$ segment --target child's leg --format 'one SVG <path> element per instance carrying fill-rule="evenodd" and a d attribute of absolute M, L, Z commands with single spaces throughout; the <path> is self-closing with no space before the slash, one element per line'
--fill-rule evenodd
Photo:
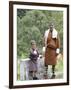
<path fill-rule="evenodd" d="M 32 80 L 33 78 L 33 71 L 29 71 L 29 80 Z"/>
<path fill-rule="evenodd" d="M 37 72 L 33 71 L 33 77 L 36 77 L 36 73 Z"/>
<path fill-rule="evenodd" d="M 37 80 L 38 79 L 36 75 L 37 72 L 35 71 L 33 71 L 33 80 Z"/>

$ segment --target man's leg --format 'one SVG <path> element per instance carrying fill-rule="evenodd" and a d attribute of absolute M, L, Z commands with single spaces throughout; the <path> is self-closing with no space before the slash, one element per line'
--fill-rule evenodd
<path fill-rule="evenodd" d="M 45 73 L 47 76 L 48 66 L 49 65 L 45 66 L 45 72 L 47 73 Z"/>
<path fill-rule="evenodd" d="M 45 65 L 45 70 L 44 75 L 44 79 L 48 79 L 47 73 L 48 71 L 48 65 Z"/>
<path fill-rule="evenodd" d="M 51 76 L 52 79 L 55 78 L 55 65 L 52 65 L 52 78 Z"/>

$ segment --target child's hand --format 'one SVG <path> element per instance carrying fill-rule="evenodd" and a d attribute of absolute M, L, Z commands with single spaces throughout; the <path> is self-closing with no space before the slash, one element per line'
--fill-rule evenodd
<path fill-rule="evenodd" d="M 40 55 L 39 58 L 42 58 L 42 55 Z"/>
<path fill-rule="evenodd" d="M 35 52 L 34 50 L 34 54 L 37 54 L 36 50 Z"/>

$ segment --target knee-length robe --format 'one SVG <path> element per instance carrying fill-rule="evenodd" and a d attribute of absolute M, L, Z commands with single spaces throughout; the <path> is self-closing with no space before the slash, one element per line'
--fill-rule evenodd
<path fill-rule="evenodd" d="M 58 48 L 60 48 L 60 40 L 58 35 L 57 38 L 52 38 L 52 35 L 50 31 L 47 38 L 47 43 L 46 41 L 47 45 L 45 52 L 45 66 L 48 65 L 56 65 L 56 55 L 57 57 L 56 50 Z"/>
<path fill-rule="evenodd" d="M 30 59 L 28 63 L 29 63 L 29 71 L 37 71 L 37 61 L 39 54 L 37 49 L 30 49 L 30 53 L 29 57 Z M 36 54 L 34 54 L 34 51 L 36 51 Z"/>

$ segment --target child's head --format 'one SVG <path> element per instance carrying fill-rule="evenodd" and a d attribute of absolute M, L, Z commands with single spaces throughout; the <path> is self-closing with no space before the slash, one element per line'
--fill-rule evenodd
<path fill-rule="evenodd" d="M 36 44 L 35 40 L 31 40 L 31 45 L 34 50 L 36 48 Z"/>

